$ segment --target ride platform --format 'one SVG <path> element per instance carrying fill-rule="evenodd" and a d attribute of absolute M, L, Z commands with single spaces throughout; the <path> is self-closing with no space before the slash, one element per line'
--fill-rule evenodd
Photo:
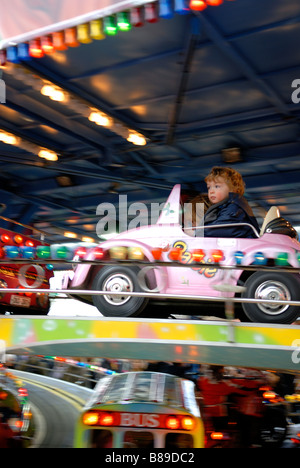
<path fill-rule="evenodd" d="M 5 344 L 6 354 L 90 357 L 121 359 L 134 359 L 153 361 L 165 361 L 187 363 L 195 363 L 276 370 L 295 373 L 300 371 L 300 328 L 296 325 L 269 325 L 237 322 L 228 320 L 221 321 L 135 319 L 95 317 L 87 318 L 64 318 L 28 316 L 2 316 L 0 320 L 0 340 Z"/>

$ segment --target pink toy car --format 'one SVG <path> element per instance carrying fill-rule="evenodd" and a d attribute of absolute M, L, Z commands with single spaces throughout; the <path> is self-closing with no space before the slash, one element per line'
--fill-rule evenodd
<path fill-rule="evenodd" d="M 289 267 L 299 268 L 298 257 L 300 253 L 300 243 L 296 240 L 297 234 L 289 222 L 280 217 L 278 210 L 273 207 L 267 215 L 260 233 L 256 233 L 256 238 L 250 239 L 240 238 L 194 237 L 193 231 L 184 229 L 181 221 L 181 186 L 175 185 L 156 224 L 129 230 L 118 235 L 112 240 L 108 240 L 89 250 L 84 259 L 92 261 L 107 259 L 109 264 L 91 264 L 84 263 L 77 265 L 71 279 L 65 276 L 63 288 L 74 289 L 107 291 L 106 295 L 87 295 L 80 297 L 74 294 L 75 298 L 94 304 L 103 315 L 109 317 L 134 317 L 140 314 L 148 302 L 148 298 L 121 294 L 131 292 L 152 291 L 156 293 L 168 295 L 195 295 L 201 297 L 208 296 L 212 298 L 241 296 L 247 298 L 288 301 L 300 301 L 300 276 L 294 272 L 281 272 L 279 267 L 275 270 L 270 267 L 285 264 Z M 299 307 L 293 305 L 269 303 L 251 303 L 243 303 L 243 311 L 251 322 L 292 324 L 300 315 Z M 270 269 L 262 271 L 262 267 L 258 266 L 249 270 L 237 269 L 219 269 L 216 264 L 230 266 L 240 264 L 244 266 L 267 265 Z M 119 262 L 113 266 L 108 260 L 116 259 L 127 259 L 126 266 Z M 173 266 L 175 260 L 190 265 L 190 267 Z M 162 266 L 150 265 L 157 260 L 163 262 Z M 128 263 L 128 259 L 133 260 L 134 266 Z M 145 261 L 149 262 L 149 266 L 145 265 Z M 117 291 L 117 295 L 109 294 Z"/>

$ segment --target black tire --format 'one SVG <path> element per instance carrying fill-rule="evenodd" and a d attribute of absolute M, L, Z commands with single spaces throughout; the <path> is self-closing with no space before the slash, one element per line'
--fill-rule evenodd
<path fill-rule="evenodd" d="M 139 315 L 147 304 L 148 300 L 143 297 L 122 296 L 122 291 L 133 292 L 138 292 L 142 291 L 137 281 L 138 268 L 131 268 L 119 266 L 109 266 L 101 269 L 96 275 L 93 282 L 92 290 L 105 291 L 120 291 L 120 295 L 98 295 L 92 296 L 94 305 L 104 317 L 134 317 Z"/>
<path fill-rule="evenodd" d="M 245 298 L 257 298 L 266 299 L 300 301 L 300 280 L 297 275 L 291 274 L 286 274 L 263 272 L 256 272 L 248 278 L 245 284 L 246 290 L 241 296 Z M 287 305 L 243 303 L 243 308 L 245 313 L 251 322 L 259 323 L 282 324 L 292 324 L 300 315 L 300 307 Z"/>

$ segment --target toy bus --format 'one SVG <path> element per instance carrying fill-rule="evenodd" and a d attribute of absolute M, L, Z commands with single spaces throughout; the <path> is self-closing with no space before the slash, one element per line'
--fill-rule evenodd
<path fill-rule="evenodd" d="M 195 396 L 195 386 L 192 381 L 169 374 L 146 372 L 132 372 L 108 376 L 101 379 L 96 386 L 92 396 L 83 409 L 76 428 L 74 448 L 140 448 L 144 449 L 159 448 L 166 448 L 171 450 L 177 448 L 204 448 L 204 426 Z"/>

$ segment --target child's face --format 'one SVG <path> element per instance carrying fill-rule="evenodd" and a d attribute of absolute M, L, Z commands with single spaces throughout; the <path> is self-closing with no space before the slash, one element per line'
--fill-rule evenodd
<path fill-rule="evenodd" d="M 223 177 L 218 177 L 217 179 L 209 180 L 207 183 L 208 195 L 209 201 L 213 204 L 219 203 L 228 197 L 230 192 L 229 186 L 228 186 Z"/>

